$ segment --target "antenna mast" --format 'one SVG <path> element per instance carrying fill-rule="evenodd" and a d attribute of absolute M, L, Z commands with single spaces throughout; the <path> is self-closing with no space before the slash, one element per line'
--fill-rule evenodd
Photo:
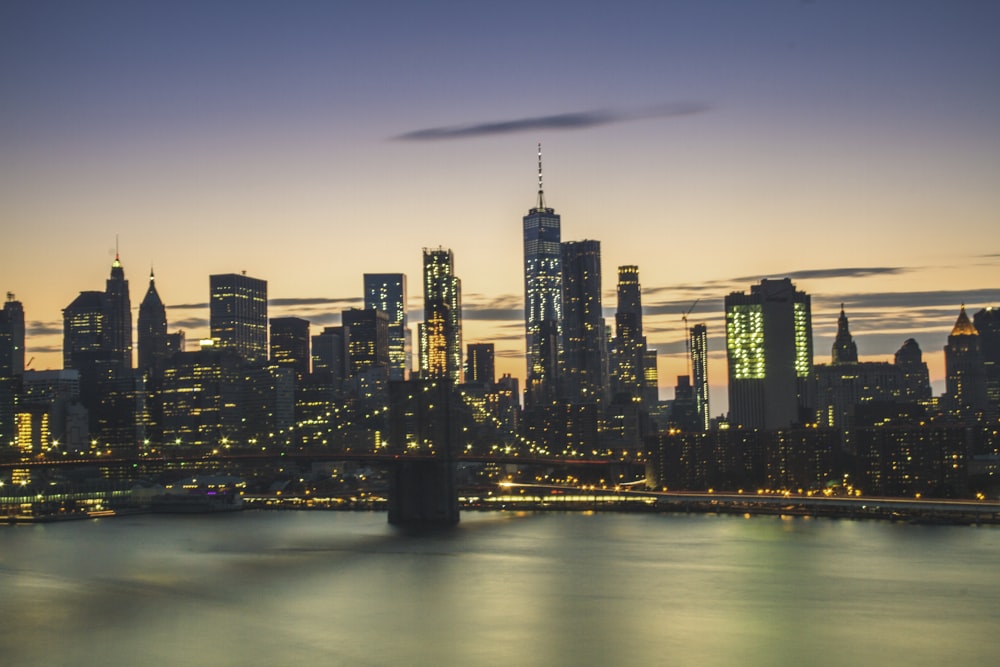
<path fill-rule="evenodd" d="M 544 209 L 543 184 L 542 159 L 542 151 L 541 142 L 539 142 L 537 146 L 538 154 L 538 209 Z"/>

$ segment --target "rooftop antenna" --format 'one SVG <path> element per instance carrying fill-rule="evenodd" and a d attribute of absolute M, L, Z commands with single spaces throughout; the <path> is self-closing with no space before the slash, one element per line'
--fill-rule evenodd
<path fill-rule="evenodd" d="M 542 147 L 540 141 L 537 146 L 538 152 L 538 209 L 544 209 L 543 184 L 542 159 Z"/>

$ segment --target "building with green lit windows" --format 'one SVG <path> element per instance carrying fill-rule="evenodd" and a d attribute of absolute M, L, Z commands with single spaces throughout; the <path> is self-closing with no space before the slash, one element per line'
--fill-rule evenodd
<path fill-rule="evenodd" d="M 797 290 L 789 278 L 775 280 L 766 279 L 751 287 L 750 293 L 734 292 L 725 298 L 727 355 L 729 384 L 730 424 L 738 428 L 772 430 L 810 421 L 812 362 L 813 357 L 810 296 Z"/>

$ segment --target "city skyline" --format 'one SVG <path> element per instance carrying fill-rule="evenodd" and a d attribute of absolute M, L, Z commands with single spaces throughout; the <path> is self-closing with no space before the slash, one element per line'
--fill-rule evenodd
<path fill-rule="evenodd" d="M 828 359 L 843 301 L 862 360 L 888 360 L 910 336 L 921 345 L 937 395 L 944 390 L 943 350 L 962 302 L 970 313 L 1000 302 L 996 224 L 1000 206 L 1000 92 L 993 82 L 1000 51 L 990 29 L 1000 18 L 1000 7 L 973 2 L 757 3 L 751 8 L 715 3 L 570 7 L 564 4 L 455 9 L 438 3 L 392 10 L 304 5 L 291 12 L 257 3 L 66 6 L 8 3 L 0 11 L 0 79 L 6 96 L 0 111 L 0 217 L 4 222 L 0 286 L 24 304 L 33 369 L 61 368 L 62 308 L 106 281 L 117 235 L 135 314 L 152 267 L 171 331 L 186 329 L 189 350 L 208 334 L 208 275 L 245 271 L 269 283 L 269 317 L 302 317 L 318 332 L 364 298 L 358 286 L 363 273 L 390 272 L 420 278 L 420 247 L 451 247 L 463 286 L 463 340 L 495 344 L 497 370 L 525 380 L 522 218 L 535 203 L 534 144 L 545 147 L 545 203 L 560 213 L 563 241 L 599 240 L 602 247 L 604 315 L 613 319 L 614 286 L 609 279 L 622 264 L 641 270 L 648 345 L 659 352 L 661 398 L 669 398 L 677 376 L 685 373 L 683 314 L 698 300 L 688 322 L 707 324 L 712 413 L 725 412 L 724 297 L 766 278 L 790 278 L 813 299 L 814 359 Z M 409 294 L 411 316 L 422 312 L 420 294 Z M 549 25 L 542 40 L 529 26 Z"/>

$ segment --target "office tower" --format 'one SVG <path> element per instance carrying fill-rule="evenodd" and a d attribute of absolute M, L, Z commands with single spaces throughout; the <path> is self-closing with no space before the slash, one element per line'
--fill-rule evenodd
<path fill-rule="evenodd" d="M 431 377 L 446 377 L 457 383 L 461 382 L 462 357 L 461 282 L 454 274 L 452 251 L 444 248 L 431 249 L 424 248 L 423 253 L 424 287 L 424 319 L 421 337 L 421 370 Z"/>
<path fill-rule="evenodd" d="M 241 442 L 246 434 L 246 405 L 249 388 L 245 378 L 243 358 L 233 350 L 208 345 L 197 351 L 175 353 L 164 367 L 160 397 L 162 408 L 162 440 L 164 446 L 194 446 L 215 448 L 224 445 L 226 441 Z"/>
<path fill-rule="evenodd" d="M 832 347 L 832 363 L 835 365 L 840 364 L 857 363 L 858 359 L 857 346 L 849 330 L 848 318 L 846 316 L 843 304 L 841 304 L 841 308 L 840 315 L 838 319 L 838 329 L 835 340 Z"/>
<path fill-rule="evenodd" d="M 168 333 L 166 337 L 167 355 L 169 356 L 177 352 L 186 351 L 186 335 L 184 330 L 179 330 L 176 332 Z"/>
<path fill-rule="evenodd" d="M 14 294 L 7 292 L 7 299 L 0 313 L 0 451 L 14 442 L 17 431 L 16 425 L 17 399 L 19 391 L 19 382 L 24 373 L 25 359 L 25 338 L 24 315 L 22 304 L 14 299 Z"/>
<path fill-rule="evenodd" d="M 14 293 L 8 292 L 6 301 L 0 313 L 0 374 L 8 374 L 12 376 L 19 376 L 23 374 L 25 369 L 25 323 L 23 306 L 21 302 L 16 300 Z"/>
<path fill-rule="evenodd" d="M 321 334 L 312 337 L 312 359 L 313 373 L 319 382 L 328 384 L 339 385 L 345 378 L 346 361 L 348 357 L 347 348 L 347 342 L 343 325 L 334 327 L 325 327 Z"/>
<path fill-rule="evenodd" d="M 537 203 L 523 219 L 526 351 L 527 364 L 526 399 L 529 405 L 548 401 L 554 397 L 562 350 L 563 293 L 562 284 L 560 216 L 551 208 L 545 207 L 542 178 L 541 147 L 539 143 L 538 152 L 538 184 Z"/>
<path fill-rule="evenodd" d="M 112 359 L 124 369 L 132 369 L 132 320 L 128 281 L 124 278 L 124 271 L 117 252 L 112 264 L 111 273 L 106 282 L 106 305 L 108 310 L 105 330 L 106 336 L 106 345 Z"/>
<path fill-rule="evenodd" d="M 704 323 L 693 325 L 690 331 L 690 349 L 694 390 L 699 423 L 702 430 L 708 430 L 710 425 L 710 418 L 709 387 L 707 366 L 708 362 L 708 350 L 707 327 Z"/>
<path fill-rule="evenodd" d="M 371 369 L 382 369 L 385 373 L 384 377 L 388 378 L 389 360 L 388 315 L 380 310 L 353 308 L 342 312 L 342 323 L 347 353 L 346 368 L 350 377 Z"/>
<path fill-rule="evenodd" d="M 467 359 L 465 371 L 465 384 L 477 384 L 489 387 L 493 385 L 495 380 L 495 348 L 493 343 L 475 343 L 467 345 Z"/>
<path fill-rule="evenodd" d="M 750 294 L 735 291 L 725 298 L 727 352 L 729 383 L 730 422 L 735 427 L 772 430 L 807 421 L 810 382 L 812 377 L 812 341 L 810 296 L 796 289 L 789 278 L 775 280 L 765 279 L 758 285 L 752 285 Z"/>
<path fill-rule="evenodd" d="M 641 299 L 641 290 L 637 266 L 633 265 L 618 266 L 617 301 L 617 309 L 615 317 L 615 337 L 612 342 L 614 362 L 614 394 L 625 394 L 634 398 L 641 398 L 645 382 L 644 363 L 646 344 L 643 333 Z"/>
<path fill-rule="evenodd" d="M 894 362 L 901 369 L 903 376 L 903 392 L 902 396 L 906 401 L 915 402 L 931 398 L 932 392 L 929 377 L 929 371 L 926 363 L 922 359 L 922 352 L 916 340 L 910 337 L 903 344 L 899 350 L 895 353 Z"/>
<path fill-rule="evenodd" d="M 250 363 L 266 362 L 267 358 L 267 324 L 267 282 L 244 274 L 223 274 L 210 276 L 210 323 L 211 337 L 216 340 L 218 348 L 234 350 Z"/>
<path fill-rule="evenodd" d="M 606 403 L 608 391 L 606 338 L 601 296 L 601 257 L 599 241 L 586 240 L 561 243 L 561 258 L 563 278 L 563 372 L 561 376 L 562 398 L 571 403 Z"/>
<path fill-rule="evenodd" d="M 658 370 L 657 350 L 646 348 L 643 353 L 643 382 L 640 396 L 646 407 L 650 408 L 657 405 L 659 401 Z"/>
<path fill-rule="evenodd" d="M 81 369 L 83 365 L 93 363 L 97 358 L 107 359 L 106 334 L 108 308 L 106 302 L 106 293 L 99 291 L 82 291 L 63 311 L 64 329 L 63 352 L 63 367 L 69 369 L 73 368 Z"/>
<path fill-rule="evenodd" d="M 946 373 L 946 394 L 948 406 L 953 415 L 965 418 L 972 418 L 985 411 L 988 407 L 985 368 L 980 347 L 978 332 L 969 319 L 963 304 L 959 315 L 944 349 Z"/>
<path fill-rule="evenodd" d="M 169 353 L 166 314 L 165 308 L 156 289 L 153 271 L 151 269 L 149 279 L 149 286 L 139 308 L 137 327 L 138 363 L 137 368 L 141 371 L 159 373 Z"/>
<path fill-rule="evenodd" d="M 310 324 L 307 320 L 295 317 L 270 318 L 270 358 L 273 365 L 294 371 L 296 378 L 300 380 L 309 373 L 310 365 Z"/>
<path fill-rule="evenodd" d="M 389 330 L 389 366 L 390 380 L 404 380 L 411 367 L 412 355 L 408 325 L 407 291 L 406 276 L 402 274 L 367 274 L 363 276 L 364 284 L 364 308 L 380 310 L 388 314 Z"/>
<path fill-rule="evenodd" d="M 705 430 L 702 425 L 699 414 L 695 389 L 692 385 L 690 376 L 679 375 L 674 390 L 674 399 L 671 404 L 670 413 L 670 427 L 689 432 Z"/>
<path fill-rule="evenodd" d="M 973 324 L 979 335 L 987 388 L 987 396 L 995 416 L 1000 410 L 1000 309 L 990 307 L 979 310 L 973 317 Z"/>

